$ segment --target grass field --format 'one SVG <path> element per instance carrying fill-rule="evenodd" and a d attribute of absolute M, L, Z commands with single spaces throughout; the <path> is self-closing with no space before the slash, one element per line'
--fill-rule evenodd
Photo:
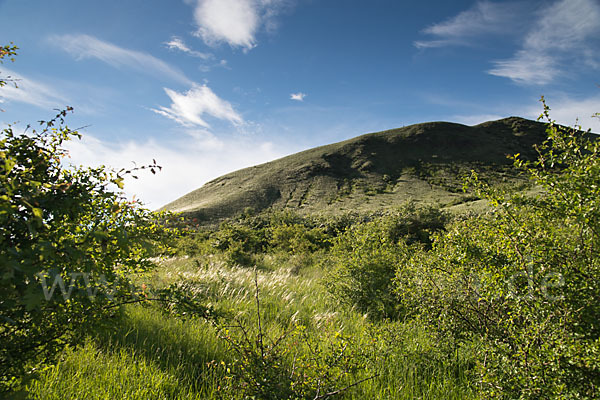
<path fill-rule="evenodd" d="M 303 335 L 287 336 L 276 351 L 281 353 L 283 365 L 289 365 L 304 355 L 316 354 L 315 363 L 307 370 L 314 372 L 327 366 L 327 353 L 343 338 L 349 361 L 357 361 L 352 372 L 329 378 L 341 389 L 363 379 L 367 380 L 342 392 L 337 398 L 359 399 L 372 398 L 407 399 L 462 399 L 475 398 L 467 376 L 470 359 L 468 351 L 458 351 L 454 359 L 443 359 L 435 344 L 418 325 L 399 322 L 370 323 L 366 315 L 333 304 L 321 283 L 323 257 L 316 253 L 308 260 L 282 253 L 262 256 L 260 269 L 229 267 L 217 256 L 163 260 L 153 275 L 142 279 L 158 286 L 165 286 L 174 282 L 184 282 L 201 298 L 205 298 L 223 318 L 216 322 L 198 318 L 171 315 L 159 306 L 131 305 L 107 328 L 88 338 L 82 346 L 65 350 L 59 363 L 42 370 L 28 388 L 31 399 L 200 399 L 236 398 L 236 391 L 225 391 L 231 380 L 226 368 L 235 364 L 236 352 L 223 337 L 223 326 L 231 326 L 235 320 L 255 335 L 257 323 L 256 282 L 259 290 L 258 295 L 264 340 L 273 339 L 298 326 L 304 326 Z M 228 328 L 232 337 L 241 333 L 234 328 Z"/>

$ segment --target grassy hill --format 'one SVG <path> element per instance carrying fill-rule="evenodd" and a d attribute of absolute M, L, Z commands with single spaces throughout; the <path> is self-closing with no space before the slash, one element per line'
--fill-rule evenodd
<path fill-rule="evenodd" d="M 542 142 L 546 137 L 544 124 L 516 117 L 510 117 L 473 126 L 444 122 L 423 123 L 392 130 L 367 134 L 348 140 L 307 150 L 270 162 L 233 172 L 218 178 L 166 205 L 163 209 L 180 212 L 207 222 L 213 222 L 237 215 L 247 209 L 259 212 L 269 209 L 291 209 L 301 214 L 320 214 L 329 215 L 351 211 L 369 212 L 391 208 L 410 200 L 438 204 L 443 207 L 463 207 L 476 199 L 461 191 L 463 178 L 472 168 L 489 180 L 508 184 L 522 182 L 511 170 L 508 155 L 520 153 L 525 157 L 534 157 L 533 145 Z"/>

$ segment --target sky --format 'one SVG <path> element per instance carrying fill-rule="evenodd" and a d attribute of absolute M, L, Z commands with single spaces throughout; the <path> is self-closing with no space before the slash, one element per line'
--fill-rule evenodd
<path fill-rule="evenodd" d="M 20 47 L 15 62 L 0 64 L 0 76 L 18 78 L 18 86 L 0 87 L 0 125 L 15 124 L 20 128 L 55 115 L 54 109 L 75 108 L 67 121 L 70 128 L 82 128 L 83 139 L 68 143 L 73 165 L 125 167 L 148 164 L 154 159 L 164 168 L 157 175 L 143 174 L 126 182 L 126 194 L 138 198 L 153 210 L 228 172 L 268 161 L 309 148 L 351 138 L 361 134 L 430 121 L 450 121 L 470 125 L 511 116 L 536 119 L 542 111 L 540 96 L 545 96 L 553 118 L 566 125 L 579 124 L 600 133 L 600 120 L 590 116 L 600 110 L 600 0 L 487 1 L 323 0 L 89 0 L 0 0 L 0 44 L 14 43 Z"/>

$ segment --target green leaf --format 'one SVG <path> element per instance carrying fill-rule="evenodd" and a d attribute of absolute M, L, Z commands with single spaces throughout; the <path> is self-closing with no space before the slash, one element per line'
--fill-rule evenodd
<path fill-rule="evenodd" d="M 39 219 L 43 219 L 43 210 L 39 208 L 34 208 L 36 207 L 32 208 L 32 212 L 33 212 L 35 218 Z"/>

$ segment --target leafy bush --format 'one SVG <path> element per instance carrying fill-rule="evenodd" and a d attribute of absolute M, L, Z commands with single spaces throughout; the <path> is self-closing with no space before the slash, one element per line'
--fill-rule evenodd
<path fill-rule="evenodd" d="M 258 229 L 238 223 L 226 222 L 220 226 L 218 231 L 214 234 L 214 248 L 221 250 L 226 250 L 235 247 L 239 247 L 242 251 L 250 253 L 258 253 L 263 251 L 267 245 L 266 235 L 263 229 Z"/>
<path fill-rule="evenodd" d="M 356 306 L 362 312 L 367 312 L 374 318 L 389 317 L 396 315 L 396 302 L 392 282 L 397 266 L 404 261 L 408 253 L 408 249 L 404 242 L 393 242 L 391 235 L 393 225 L 389 219 L 379 219 L 375 221 L 355 226 L 334 241 L 334 245 L 332 249 L 333 267 L 329 272 L 325 280 L 325 284 L 328 290 L 339 302 L 352 306 Z"/>
<path fill-rule="evenodd" d="M 409 203 L 390 215 L 386 215 L 369 222 L 356 225 L 348 229 L 345 233 L 334 240 L 334 245 L 332 249 L 333 267 L 325 281 L 327 288 L 338 301 L 353 306 L 375 318 L 392 317 L 396 316 L 398 303 L 394 291 L 393 280 L 398 266 L 404 263 L 411 251 L 411 247 L 429 246 L 431 242 L 430 236 L 435 232 L 443 229 L 449 219 L 447 214 L 433 206 L 417 206 L 413 203 Z"/>
<path fill-rule="evenodd" d="M 179 237 L 170 244 L 178 256 L 196 256 L 210 254 L 215 248 L 211 245 L 210 236 L 210 232 L 206 230 L 186 230 L 183 228 Z"/>
<path fill-rule="evenodd" d="M 431 236 L 436 232 L 444 230 L 446 225 L 450 222 L 450 215 L 446 212 L 437 207 L 430 205 L 418 205 L 413 202 L 409 202 L 388 217 L 390 220 L 390 238 L 394 241 L 404 240 L 409 245 L 417 243 L 430 247 L 432 242 Z"/>
<path fill-rule="evenodd" d="M 404 316 L 426 320 L 440 337 L 457 343 L 478 343 L 480 351 L 475 379 L 486 398 L 557 399 L 594 399 L 600 397 L 600 287 L 595 282 L 600 273 L 600 142 L 578 130 L 560 127 L 550 121 L 548 128 L 548 141 L 539 148 L 539 159 L 534 162 L 525 162 L 516 157 L 514 166 L 529 173 L 534 182 L 544 190 L 536 198 L 520 194 L 506 195 L 480 184 L 475 173 L 470 183 L 495 206 L 493 215 L 453 223 L 447 233 L 436 235 L 431 250 L 416 252 L 409 262 L 398 268 L 395 282 Z"/>
<path fill-rule="evenodd" d="M 328 239 L 320 229 L 316 228 L 309 229 L 300 224 L 280 224 L 270 227 L 270 237 L 269 244 L 271 248 L 277 249 L 296 254 L 302 253 L 313 252 L 317 250 L 328 246 Z"/>
<path fill-rule="evenodd" d="M 104 168 L 65 168 L 61 161 L 66 153 L 63 143 L 80 134 L 69 129 L 63 121 L 68 111 L 62 111 L 54 119 L 42 123 L 42 130 L 16 134 L 11 126 L 3 130 L 0 140 L 0 383 L 9 386 L 28 364 L 53 356 L 57 347 L 70 340 L 116 310 L 115 304 L 136 294 L 128 275 L 152 267 L 149 258 L 161 250 L 160 240 L 174 232 L 163 225 L 163 215 L 152 213 L 112 190 L 117 187 L 122 188 L 124 175 L 133 171 L 115 171 Z M 154 172 L 158 165 L 139 168 L 149 168 Z"/>

